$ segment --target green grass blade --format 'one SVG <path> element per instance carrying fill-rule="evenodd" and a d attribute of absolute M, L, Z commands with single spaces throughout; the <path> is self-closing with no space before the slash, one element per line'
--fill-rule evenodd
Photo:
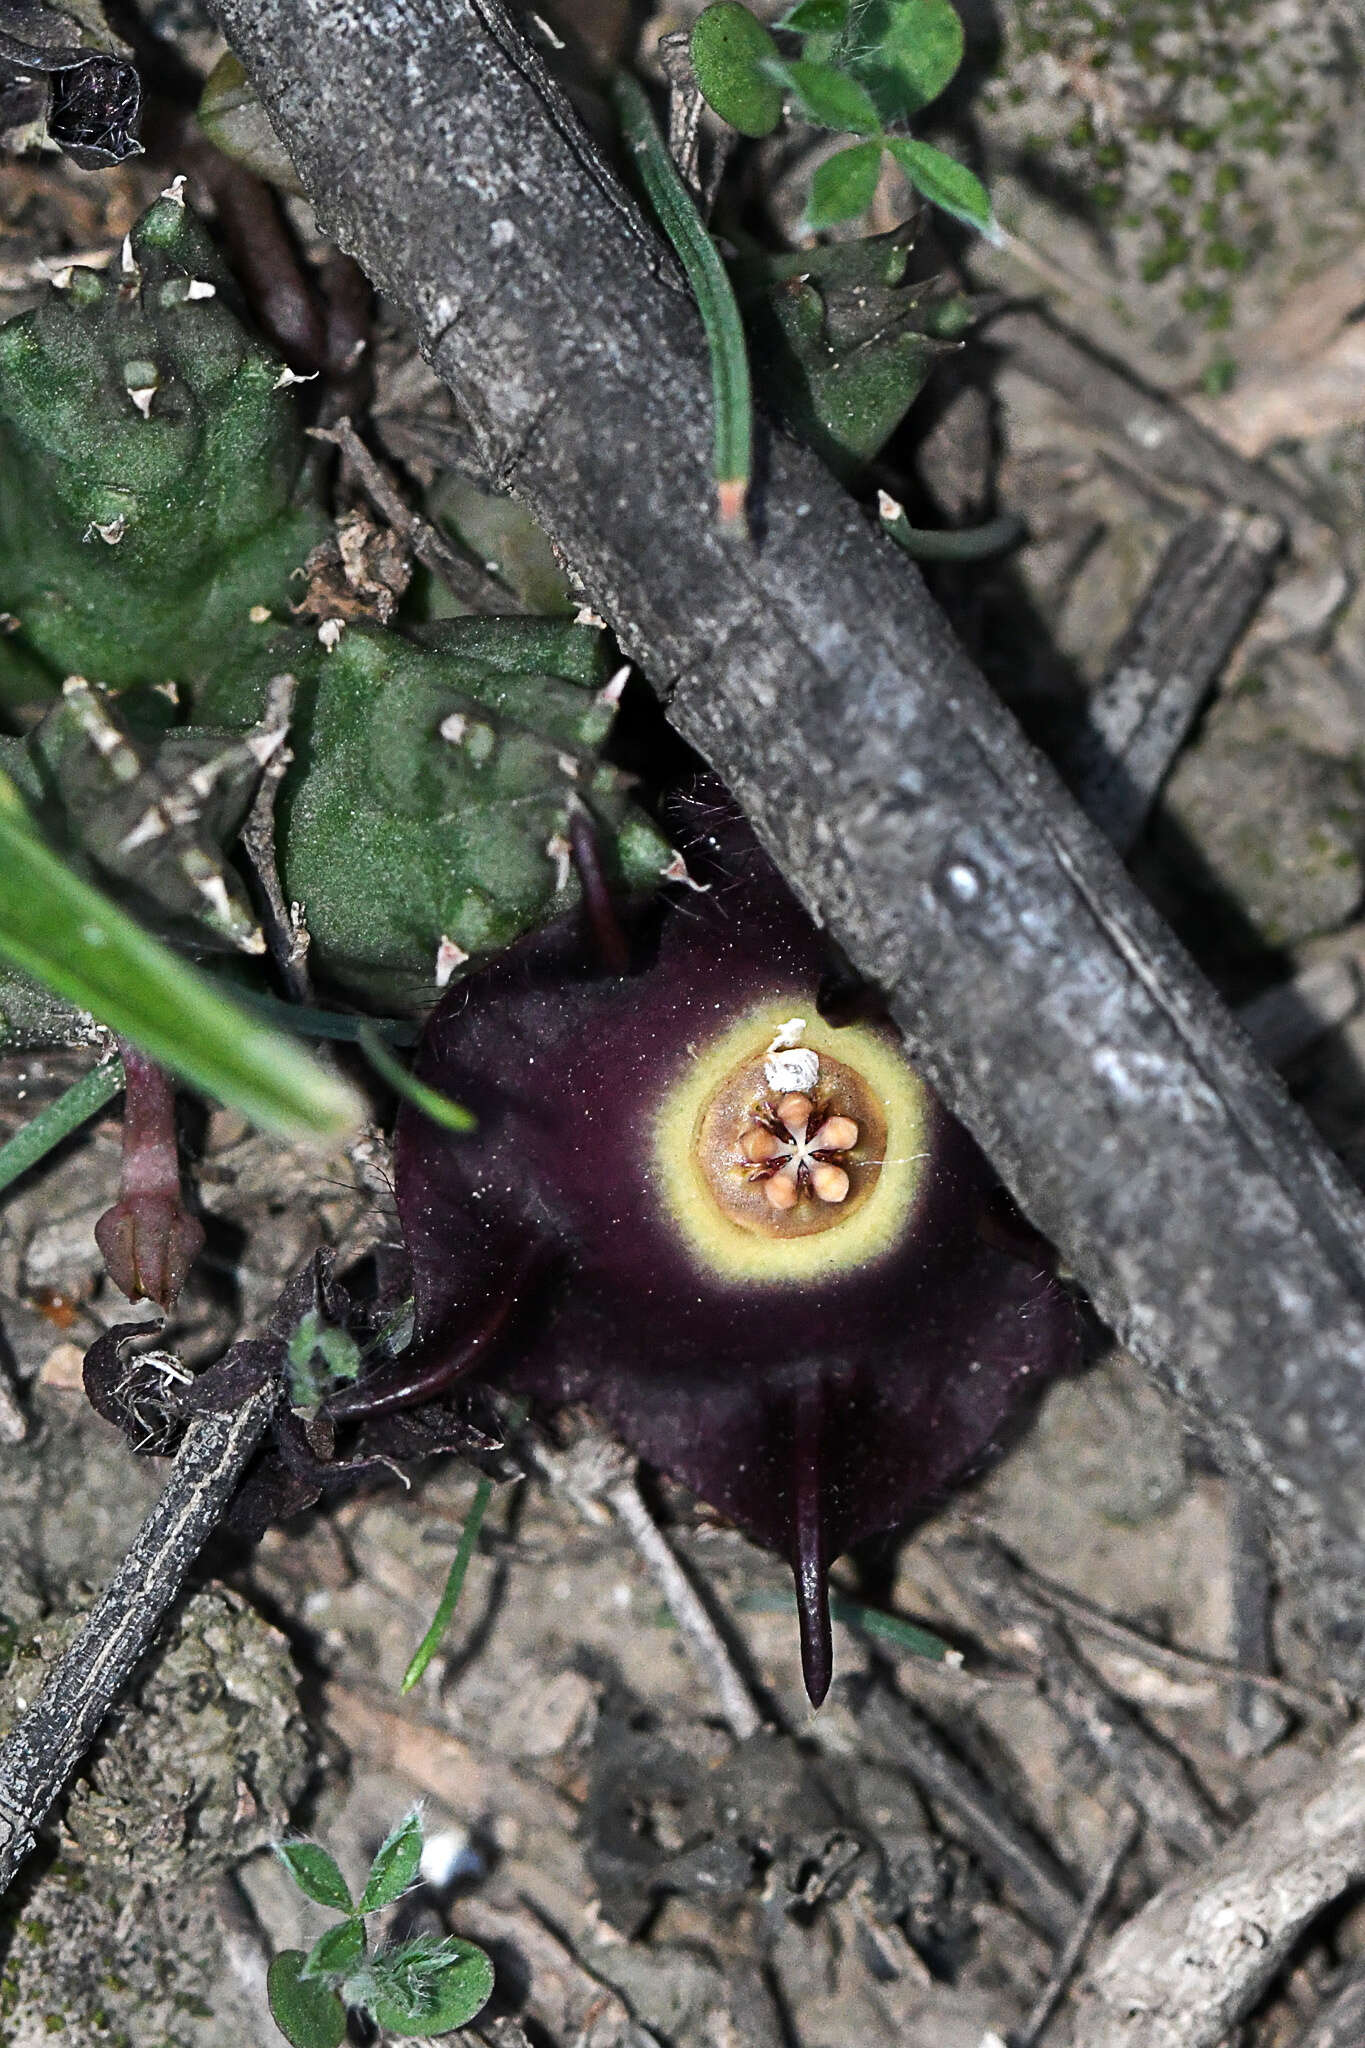
<path fill-rule="evenodd" d="M 473 1114 L 451 1098 L 418 1079 L 393 1056 L 377 1031 L 362 1022 L 356 1036 L 362 1052 L 378 1074 L 402 1097 L 440 1127 L 459 1133 L 467 1133 L 477 1127 Z"/>
<path fill-rule="evenodd" d="M 0 1194 L 117 1095 L 124 1085 L 122 1062 L 116 1056 L 97 1065 L 42 1110 L 0 1148 Z"/>
<path fill-rule="evenodd" d="M 832 1591 L 830 1595 L 830 1611 L 833 1618 L 868 1635 L 930 1660 L 955 1665 L 961 1663 L 961 1655 L 935 1634 L 903 1618 Z M 756 1612 L 797 1611 L 794 1594 L 779 1590 L 756 1589 L 740 1596 L 735 1604 L 738 1612 Z"/>
<path fill-rule="evenodd" d="M 436 1612 L 401 1681 L 400 1692 L 406 1694 L 418 1684 L 436 1652 L 454 1615 L 492 1496 L 493 1483 L 486 1478 L 479 1481 Z M 529 1402 L 519 1401 L 507 1411 L 504 1435 L 509 1439 L 521 1428 L 529 1411 Z"/>
<path fill-rule="evenodd" d="M 642 88 L 624 72 L 613 80 L 612 93 L 624 136 L 636 158 L 644 187 L 658 220 L 684 268 L 698 304 L 710 352 L 715 416 L 715 469 L 720 524 L 729 531 L 742 531 L 752 463 L 752 394 L 744 330 L 734 292 L 721 257 L 673 163 Z"/>
<path fill-rule="evenodd" d="M 364 1106 L 352 1087 L 318 1067 L 291 1039 L 252 1016 L 128 916 L 112 900 L 72 871 L 38 836 L 14 783 L 0 773 L 0 955 L 136 1045 L 187 1084 L 246 1115 L 251 1121 L 290 1140 L 339 1140 L 361 1124 Z"/>

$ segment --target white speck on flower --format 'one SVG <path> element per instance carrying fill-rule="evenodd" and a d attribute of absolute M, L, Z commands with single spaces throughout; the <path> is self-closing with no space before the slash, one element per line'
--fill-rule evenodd
<path fill-rule="evenodd" d="M 545 852 L 556 867 L 555 893 L 561 893 L 567 889 L 571 870 L 572 852 L 569 840 L 561 833 L 556 833 L 546 843 Z"/>
<path fill-rule="evenodd" d="M 817 1085 L 819 1074 L 819 1055 L 811 1049 L 803 1047 L 779 1047 L 770 1051 L 764 1062 L 765 1078 L 773 1093 L 811 1095 Z"/>
<path fill-rule="evenodd" d="M 456 970 L 468 961 L 471 955 L 448 936 L 443 934 L 437 947 L 435 970 L 435 983 L 438 988 L 446 988 Z"/>
<path fill-rule="evenodd" d="M 692 877 L 680 852 L 674 852 L 668 863 L 659 871 L 661 882 L 684 886 L 697 893 L 709 893 L 712 885 L 699 882 Z"/>

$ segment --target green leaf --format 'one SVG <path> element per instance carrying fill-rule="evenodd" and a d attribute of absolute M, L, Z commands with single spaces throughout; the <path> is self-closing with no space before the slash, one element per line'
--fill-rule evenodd
<path fill-rule="evenodd" d="M 353 1971 L 366 1953 L 366 1940 L 362 1922 L 357 1918 L 349 1918 L 340 1922 L 322 1934 L 309 1952 L 300 1974 L 305 1981 L 330 1977 L 339 1980 Z"/>
<path fill-rule="evenodd" d="M 189 1084 L 288 1139 L 337 1140 L 359 1126 L 364 1108 L 351 1088 L 316 1065 L 291 1039 L 251 1016 L 131 919 L 107 896 L 79 877 L 41 840 L 13 783 L 0 772 L 0 955 L 125 1037 Z"/>
<path fill-rule="evenodd" d="M 360 1346 L 346 1330 L 326 1324 L 316 1310 L 310 1310 L 301 1320 L 289 1340 L 287 1351 L 292 1397 L 295 1381 L 304 1390 L 323 1379 L 323 1391 L 330 1391 L 334 1385 L 352 1382 L 358 1377 L 361 1360 Z M 311 1369 L 315 1353 L 322 1357 L 326 1375 L 316 1376 Z M 307 1396 L 293 1405 L 306 1405 Z M 316 1389 L 310 1398 L 319 1398 Z"/>
<path fill-rule="evenodd" d="M 866 85 L 887 121 L 908 119 L 939 96 L 956 73 L 962 61 L 964 42 L 962 23 L 950 0 L 874 0 L 856 19 L 857 48 L 848 52 L 849 66 Z"/>
<path fill-rule="evenodd" d="M 770 76 L 784 84 L 795 99 L 803 117 L 814 125 L 839 131 L 870 135 L 880 132 L 881 123 L 875 105 L 864 88 L 854 79 L 832 65 L 803 59 L 792 62 L 770 62 L 766 67 Z"/>
<path fill-rule="evenodd" d="M 840 151 L 820 164 L 814 174 L 805 219 L 806 229 L 815 232 L 863 213 L 871 202 L 879 176 L 882 148 L 880 140 L 870 140 Z"/>
<path fill-rule="evenodd" d="M 117 1095 L 123 1086 L 123 1063 L 116 1057 L 97 1066 L 57 1097 L 0 1147 L 0 1194 Z"/>
<path fill-rule="evenodd" d="M 418 1952 L 416 1943 L 375 1960 L 369 2006 L 380 2027 L 400 2037 L 445 2034 L 468 2024 L 489 2000 L 494 1984 L 493 1966 L 487 1954 L 475 1945 L 450 1936 L 436 1951 Z"/>
<path fill-rule="evenodd" d="M 422 1833 L 420 1813 L 415 1809 L 403 1817 L 382 1843 L 373 1861 L 367 1882 L 359 1903 L 360 1913 L 372 1912 L 394 1901 L 411 1886 L 418 1873 L 422 1850 Z"/>
<path fill-rule="evenodd" d="M 476 1128 L 476 1119 L 469 1111 L 450 1097 L 419 1080 L 393 1056 L 377 1030 L 363 1021 L 357 1028 L 356 1038 L 368 1061 L 395 1092 L 421 1111 L 438 1126 L 459 1133 L 466 1133 Z"/>
<path fill-rule="evenodd" d="M 301 1973 L 306 1959 L 301 1950 L 283 1950 L 271 1960 L 267 1976 L 267 1993 L 271 2012 L 277 2027 L 294 2048 L 340 2048 L 347 2031 L 346 2011 L 337 1992 L 319 1982 L 304 1980 Z"/>
<path fill-rule="evenodd" d="M 989 240 L 998 241 L 1000 233 L 985 188 L 969 170 L 953 158 L 925 143 L 900 137 L 887 137 L 886 146 L 915 188 L 942 210 L 976 228 Z"/>
<path fill-rule="evenodd" d="M 782 90 L 763 70 L 764 61 L 778 58 L 778 47 L 770 31 L 747 8 L 733 0 L 716 0 L 695 21 L 690 41 L 690 54 L 696 81 L 706 101 L 721 119 L 744 135 L 759 138 L 772 133 L 782 116 Z"/>
<path fill-rule="evenodd" d="M 778 22 L 778 27 L 803 34 L 825 34 L 838 33 L 844 27 L 848 13 L 848 0 L 797 0 L 797 4 Z"/>
<path fill-rule="evenodd" d="M 276 1853 L 301 1891 L 317 1904 L 348 1914 L 356 1910 L 342 1873 L 330 1853 L 315 1842 L 300 1841 L 276 1844 Z"/>

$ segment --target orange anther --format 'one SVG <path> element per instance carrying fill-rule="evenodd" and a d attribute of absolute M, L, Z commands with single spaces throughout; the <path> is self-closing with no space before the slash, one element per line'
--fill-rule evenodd
<path fill-rule="evenodd" d="M 774 1159 L 786 1149 L 770 1131 L 761 1126 L 754 1126 L 744 1133 L 740 1143 L 740 1150 L 746 1159 L 754 1163 L 763 1163 Z"/>

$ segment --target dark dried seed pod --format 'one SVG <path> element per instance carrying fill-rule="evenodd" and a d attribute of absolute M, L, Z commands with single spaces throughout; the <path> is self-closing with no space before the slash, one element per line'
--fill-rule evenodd
<path fill-rule="evenodd" d="M 564 921 L 521 943 L 451 991 L 431 1020 L 418 1061 L 421 1078 L 474 1108 L 478 1132 L 457 1138 L 406 1108 L 397 1128 L 397 1200 L 414 1268 L 418 1337 L 413 1359 L 341 1396 L 335 1415 L 418 1399 L 467 1368 L 550 1402 L 586 1402 L 640 1454 L 792 1562 L 807 1690 L 817 1704 L 830 1683 L 827 1566 L 853 1542 L 899 1525 L 988 1457 L 1023 1399 L 1076 1356 L 1075 1312 L 1041 1255 L 1011 1256 L 987 1221 L 999 1185 L 983 1155 L 923 1083 L 886 1022 L 827 1022 L 818 1000 L 837 965 L 825 940 L 728 807 L 694 801 L 682 836 L 689 869 L 707 890 L 686 889 L 658 917 L 627 974 L 597 967 L 576 921 Z"/>

